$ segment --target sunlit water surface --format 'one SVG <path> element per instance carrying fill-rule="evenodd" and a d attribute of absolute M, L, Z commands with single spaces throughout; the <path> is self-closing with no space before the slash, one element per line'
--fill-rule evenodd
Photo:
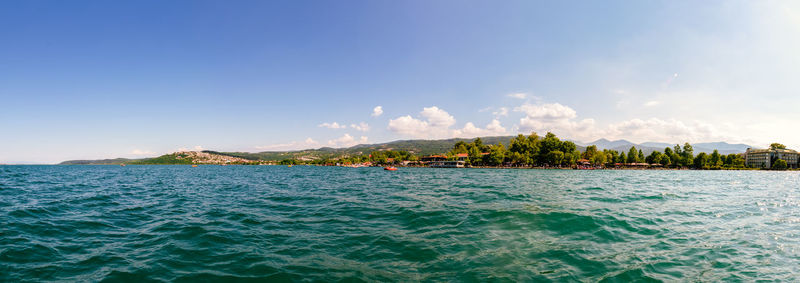
<path fill-rule="evenodd" d="M 233 166 L 0 166 L 0 281 L 220 281 L 230 280 L 281 281 L 535 281 L 662 280 L 667 281 L 800 280 L 800 175 L 794 172 L 730 171 L 617 171 L 430 169 L 401 168 L 394 173 L 375 168 Z"/>

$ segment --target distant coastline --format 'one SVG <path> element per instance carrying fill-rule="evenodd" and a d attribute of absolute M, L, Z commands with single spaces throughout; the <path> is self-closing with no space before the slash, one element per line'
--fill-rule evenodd
<path fill-rule="evenodd" d="M 551 132 L 542 137 L 534 133 L 527 136 L 522 135 L 507 137 L 480 137 L 473 140 L 464 139 L 399 141 L 373 145 L 360 145 L 343 149 L 322 148 L 314 150 L 251 153 L 245 152 L 181 151 L 152 158 L 134 159 L 69 160 L 59 165 L 309 165 L 361 167 L 377 166 L 428 167 L 435 162 L 456 161 L 464 167 L 474 168 L 524 169 L 639 170 L 682 170 L 691 169 L 714 170 L 754 170 L 765 169 L 784 170 L 797 168 L 797 160 L 787 162 L 774 160 L 768 168 L 756 168 L 759 166 L 747 166 L 745 152 L 740 152 L 744 148 L 750 149 L 748 145 L 719 142 L 702 144 L 704 149 L 695 155 L 694 146 L 688 143 L 664 147 L 663 152 L 652 147 L 666 143 L 646 143 L 641 149 L 634 144 L 623 140 L 618 141 L 598 140 L 599 145 L 580 145 L 568 140 L 561 140 Z M 725 149 L 722 154 L 718 149 L 710 150 L 706 146 L 718 146 Z M 773 147 L 789 152 L 783 145 L 775 143 Z M 627 150 L 617 150 L 630 146 Z"/>

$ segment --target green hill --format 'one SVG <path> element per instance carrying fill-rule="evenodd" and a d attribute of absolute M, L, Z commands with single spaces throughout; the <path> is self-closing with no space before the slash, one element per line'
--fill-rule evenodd
<path fill-rule="evenodd" d="M 65 161 L 58 164 L 60 165 L 112 165 L 127 164 L 133 161 L 141 160 L 137 159 L 115 158 L 117 159 L 112 159 L 90 160 L 73 160 Z"/>
<path fill-rule="evenodd" d="M 354 155 L 367 154 L 374 151 L 388 150 L 403 151 L 407 151 L 416 155 L 427 155 L 444 153 L 452 149 L 453 145 L 459 141 L 471 142 L 475 139 L 457 138 L 452 139 L 434 140 L 399 140 L 386 143 L 357 145 L 349 148 L 340 148 L 336 149 L 327 147 L 317 149 L 313 149 L 294 151 L 270 151 L 253 153 L 249 152 L 223 152 L 207 151 L 207 152 L 237 157 L 252 160 L 278 161 L 288 159 L 308 159 L 333 158 L 348 155 Z M 496 137 L 481 137 L 484 144 L 496 144 L 502 142 L 506 147 L 514 136 L 498 136 Z"/>
<path fill-rule="evenodd" d="M 407 151 L 418 156 L 447 153 L 457 141 L 472 142 L 474 138 L 453 138 L 438 140 L 401 140 L 384 143 L 358 145 L 347 148 L 335 148 L 325 147 L 317 149 L 312 149 L 293 151 L 238 152 L 203 151 L 203 153 L 214 155 L 234 157 L 252 161 L 278 161 L 290 159 L 307 160 L 330 158 L 367 154 L 374 151 L 392 150 L 399 151 Z M 153 158 L 135 159 L 126 159 L 122 158 L 98 160 L 76 160 L 61 162 L 65 165 L 100 165 L 133 164 L 191 164 L 196 161 L 178 158 L 177 153 L 173 153 Z M 488 145 L 502 143 L 507 147 L 514 136 L 496 136 L 494 137 L 481 137 L 483 143 Z M 583 151 L 586 147 L 578 146 L 579 150 Z"/>

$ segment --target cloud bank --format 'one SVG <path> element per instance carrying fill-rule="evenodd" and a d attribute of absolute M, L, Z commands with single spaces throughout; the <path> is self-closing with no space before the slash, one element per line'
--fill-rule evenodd
<path fill-rule="evenodd" d="M 452 129 L 451 126 L 455 125 L 456 119 L 446 111 L 435 106 L 423 108 L 419 115 L 421 119 L 415 118 L 410 115 L 403 116 L 389 120 L 388 129 L 393 132 L 402 135 L 417 138 L 439 138 L 468 137 L 492 135 L 501 135 L 506 133 L 506 129 L 501 125 L 499 120 L 495 119 L 484 128 L 477 127 L 471 122 L 467 122 L 463 128 L 459 129 Z"/>
<path fill-rule="evenodd" d="M 343 129 L 347 127 L 346 125 L 340 125 L 339 123 L 335 122 L 330 123 L 326 122 L 319 125 L 317 126 L 331 129 Z"/>
<path fill-rule="evenodd" d="M 328 146 L 333 147 L 349 147 L 354 146 L 360 144 L 364 144 L 368 142 L 368 138 L 365 136 L 361 136 L 357 141 L 355 138 L 348 134 L 344 134 L 342 137 L 328 141 Z"/>

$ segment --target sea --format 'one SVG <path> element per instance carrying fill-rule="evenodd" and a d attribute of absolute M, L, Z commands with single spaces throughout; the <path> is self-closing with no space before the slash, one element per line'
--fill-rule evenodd
<path fill-rule="evenodd" d="M 671 171 L 399 168 L 396 172 L 372 168 L 295 166 L 72 166 L 0 166 L 0 281 L 5 282 L 318 282 L 536 282 L 781 281 L 800 282 L 800 173 L 765 171 Z"/>

